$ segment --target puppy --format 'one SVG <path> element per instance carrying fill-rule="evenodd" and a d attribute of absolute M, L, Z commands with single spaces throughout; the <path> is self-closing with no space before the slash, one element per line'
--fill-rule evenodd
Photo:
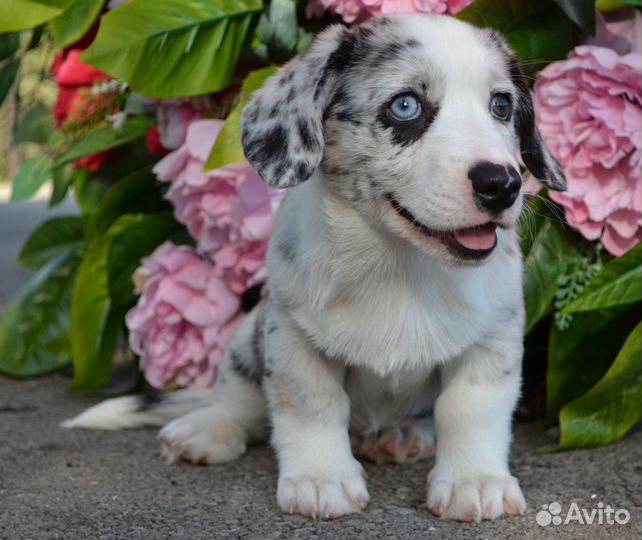
<path fill-rule="evenodd" d="M 519 394 L 524 316 L 521 257 L 515 228 L 522 205 L 518 153 L 531 173 L 552 190 L 565 188 L 564 174 L 537 132 L 529 88 L 502 36 L 441 15 L 392 15 L 349 29 L 336 25 L 324 30 L 305 53 L 293 59 L 254 94 L 242 117 L 242 140 L 247 159 L 270 186 L 290 189 L 279 211 L 269 252 L 267 293 L 235 335 L 210 397 L 186 391 L 171 394 L 152 408 L 141 408 L 134 397 L 106 402 L 69 422 L 67 426 L 115 428 L 170 422 L 159 433 L 167 456 L 202 463 L 217 463 L 240 457 L 248 443 L 271 438 L 279 460 L 278 503 L 283 510 L 317 518 L 334 518 L 363 510 L 370 501 L 362 468 L 355 455 L 378 461 L 415 461 L 437 453 L 427 480 L 427 505 L 435 515 L 467 522 L 524 512 L 525 500 L 508 466 L 512 414 Z"/>

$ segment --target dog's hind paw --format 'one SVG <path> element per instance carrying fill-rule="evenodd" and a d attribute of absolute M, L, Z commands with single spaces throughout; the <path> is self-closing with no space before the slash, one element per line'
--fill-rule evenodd
<path fill-rule="evenodd" d="M 436 450 L 434 432 L 432 428 L 432 424 L 422 421 L 401 429 L 397 427 L 385 429 L 380 434 L 363 437 L 351 436 L 353 452 L 357 457 L 380 464 L 389 462 L 398 463 L 414 462 L 427 459 L 434 455 Z"/>
<path fill-rule="evenodd" d="M 160 432 L 158 437 L 161 442 L 161 451 L 169 463 L 175 462 L 179 459 L 196 464 L 201 464 L 205 465 L 225 462 L 238 458 L 246 451 L 246 444 L 247 436 L 244 429 L 235 421 L 218 415 L 209 408 L 204 408 L 192 412 L 167 424 Z"/>

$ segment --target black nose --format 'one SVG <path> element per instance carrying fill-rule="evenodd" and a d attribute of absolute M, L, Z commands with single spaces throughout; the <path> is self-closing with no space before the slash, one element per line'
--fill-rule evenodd
<path fill-rule="evenodd" d="M 468 176 L 472 182 L 475 198 L 482 207 L 494 213 L 498 213 L 510 207 L 514 203 L 518 196 L 522 183 L 520 175 L 512 166 L 499 165 L 484 161 L 476 162 L 469 170 Z"/>

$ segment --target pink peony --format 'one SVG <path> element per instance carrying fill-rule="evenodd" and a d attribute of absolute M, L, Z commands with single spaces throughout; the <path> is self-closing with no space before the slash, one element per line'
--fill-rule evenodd
<path fill-rule="evenodd" d="M 404 12 L 439 13 L 457 14 L 475 0 L 312 0 L 308 3 L 307 12 L 308 17 L 322 16 L 325 11 L 341 16 L 346 23 L 361 22 L 384 14 Z"/>
<path fill-rule="evenodd" d="M 184 143 L 187 131 L 187 128 L 192 121 L 204 118 L 209 109 L 209 104 L 205 98 L 200 99 L 180 99 L 162 100 L 159 105 L 156 113 L 159 129 L 160 142 L 163 147 L 169 150 L 175 150 Z"/>
<path fill-rule="evenodd" d="M 239 310 L 241 301 L 216 274 L 211 264 L 201 259 L 190 247 L 174 245 L 167 241 L 149 257 L 143 260 L 142 267 L 137 270 L 134 279 L 142 293 L 136 306 L 127 313 L 126 322 L 130 332 L 129 339 L 132 350 L 141 357 L 141 368 L 150 384 L 160 388 L 172 382 L 183 387 L 207 387 L 213 384 L 218 366 L 241 317 Z"/>
<path fill-rule="evenodd" d="M 283 194 L 270 189 L 247 163 L 235 164 L 208 172 L 202 170 L 211 148 L 223 125 L 222 120 L 197 120 L 189 125 L 185 142 L 180 148 L 165 157 L 153 168 L 160 180 L 172 182 L 166 196 L 174 205 L 176 219 L 186 225 L 192 237 L 196 239 L 200 248 L 210 256 L 219 272 L 233 291 L 240 294 L 248 288 L 266 279 L 265 261 L 268 243 L 272 230 L 275 213 Z"/>
<path fill-rule="evenodd" d="M 618 256 L 628 251 L 642 239 L 642 75 L 642 55 L 634 52 L 620 56 L 613 50 L 601 46 L 583 45 L 571 52 L 567 60 L 553 63 L 539 73 L 535 86 L 535 103 L 539 126 L 547 143 L 564 167 L 568 180 L 568 191 L 563 193 L 550 193 L 551 198 L 563 206 L 569 223 L 588 239 L 592 240 L 600 238 L 608 251 Z"/>

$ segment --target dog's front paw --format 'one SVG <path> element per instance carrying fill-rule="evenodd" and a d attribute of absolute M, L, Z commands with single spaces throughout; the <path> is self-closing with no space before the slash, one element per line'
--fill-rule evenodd
<path fill-rule="evenodd" d="M 458 478 L 442 474 L 435 467 L 428 477 L 428 496 L 427 505 L 434 515 L 447 519 L 453 519 L 465 522 L 478 522 L 483 519 L 493 520 L 505 513 L 511 515 L 518 515 L 523 514 L 526 508 L 526 503 L 516 478 L 509 475 L 478 475 Z"/>
<path fill-rule="evenodd" d="M 285 511 L 291 513 L 299 513 L 312 518 L 335 519 L 348 514 L 358 513 L 365 509 L 369 500 L 369 495 L 365 483 L 363 470 L 357 461 L 353 459 L 354 463 L 349 467 L 327 469 L 319 466 L 302 469 L 297 468 L 290 471 L 284 471 L 279 478 L 277 495 L 279 506 Z"/>

